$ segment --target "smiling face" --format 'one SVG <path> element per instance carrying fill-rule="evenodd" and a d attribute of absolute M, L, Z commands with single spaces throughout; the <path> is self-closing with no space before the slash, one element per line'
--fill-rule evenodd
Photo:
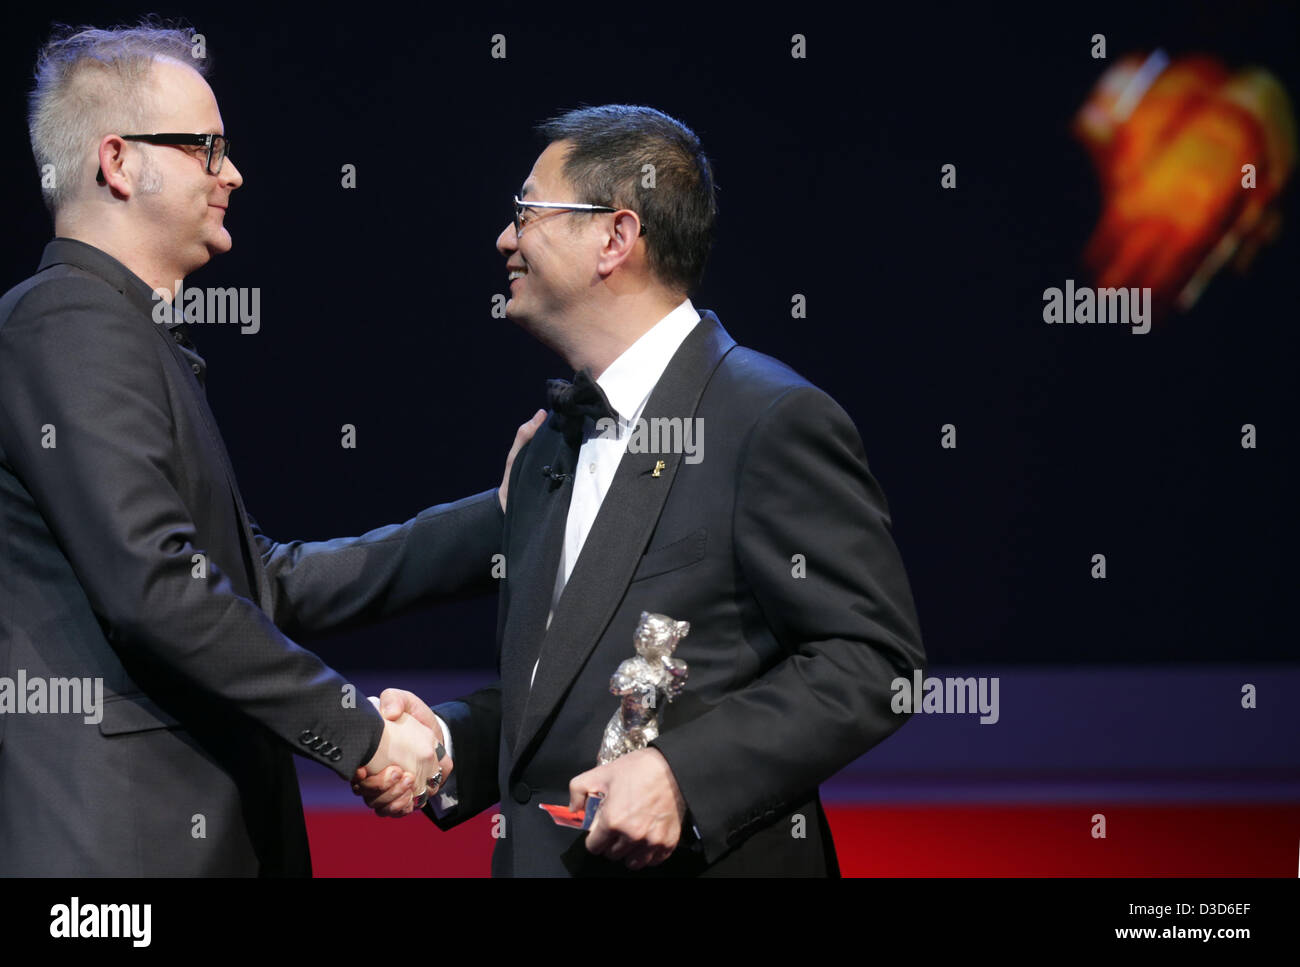
<path fill-rule="evenodd" d="M 180 278 L 209 261 L 213 255 L 230 250 L 232 239 L 223 222 L 231 193 L 242 184 L 242 176 L 231 159 L 227 157 L 217 176 L 205 171 L 206 151 L 205 147 L 149 145 L 131 141 L 131 145 L 148 154 L 150 167 L 156 171 L 155 191 L 142 191 L 132 198 L 138 226 L 145 229 L 155 256 Z M 154 106 L 148 133 L 224 133 L 224 127 L 213 91 L 194 69 L 172 60 L 158 59 L 152 74 Z"/>
<path fill-rule="evenodd" d="M 525 213 L 522 232 L 517 238 L 514 222 L 508 223 L 496 240 L 496 247 L 505 258 L 511 296 L 505 307 L 506 316 L 549 344 L 548 335 L 564 330 L 600 278 L 596 268 L 600 250 L 599 232 L 593 231 L 592 215 L 553 210 L 537 209 Z M 550 144 L 539 156 L 519 195 L 521 201 L 570 202 L 581 201 L 561 169 L 569 146 L 565 141 Z"/>

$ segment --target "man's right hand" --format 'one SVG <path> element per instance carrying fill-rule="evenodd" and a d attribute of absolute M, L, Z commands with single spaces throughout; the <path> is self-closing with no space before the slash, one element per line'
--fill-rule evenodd
<path fill-rule="evenodd" d="M 445 741 L 433 712 L 417 695 L 400 689 L 386 689 L 376 705 L 385 720 L 384 738 L 373 760 L 354 774 L 352 789 L 379 816 L 402 817 L 416 810 L 415 799 L 426 786 L 428 778 L 436 774 L 441 765 L 442 777 L 439 787 L 445 784 L 454 766 L 450 758 L 444 757 L 439 764 L 434 755 L 434 748 Z M 399 741 L 412 727 L 430 740 L 427 751 L 429 766 L 423 773 L 413 771 L 404 759 L 392 758 L 381 762 L 390 733 Z M 427 748 L 419 744 L 417 752 Z"/>
<path fill-rule="evenodd" d="M 498 490 L 499 503 L 503 512 L 507 509 L 508 488 L 512 465 L 517 455 L 524 445 L 530 441 L 545 421 L 548 412 L 540 408 L 527 422 L 519 426 L 511 448 L 507 456 L 502 483 Z"/>

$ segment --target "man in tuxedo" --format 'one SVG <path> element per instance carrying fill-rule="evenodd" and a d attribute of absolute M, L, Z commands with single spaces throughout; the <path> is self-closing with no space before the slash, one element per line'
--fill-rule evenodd
<path fill-rule="evenodd" d="M 692 131 L 652 108 L 611 105 L 574 111 L 540 126 L 547 143 L 516 200 L 516 219 L 496 239 L 510 279 L 507 315 L 559 354 L 578 372 L 573 385 L 551 385 L 551 418 L 520 454 L 513 469 L 498 623 L 500 683 L 435 709 L 453 744 L 456 773 L 425 811 L 448 830 L 500 800 L 505 824 L 492 858 L 494 875 L 547 875 L 619 873 L 836 875 L 839 868 L 817 786 L 898 728 L 904 719 L 890 710 L 891 681 L 925 665 L 909 584 L 890 533 L 885 497 L 869 472 L 855 425 L 831 398 L 776 360 L 737 345 L 712 312 L 698 312 L 688 297 L 703 273 L 716 213 L 712 171 Z M 648 746 L 593 769 L 605 725 L 619 705 L 609 677 L 633 651 L 633 634 L 642 612 L 662 613 L 691 625 L 675 653 L 690 669 L 683 692 L 660 710 L 662 734 Z M 396 769 L 353 783 L 377 812 L 399 816 L 412 808 L 410 792 L 386 784 Z M 580 810 L 597 791 L 605 796 L 588 834 L 555 825 L 538 804 L 559 803 Z M 383 714 L 435 718 L 414 695 L 389 689 Z"/>
<path fill-rule="evenodd" d="M 179 319 L 156 296 L 232 245 L 224 214 L 243 177 L 227 152 L 222 119 L 185 32 L 148 27 L 59 33 L 42 52 L 31 102 L 31 140 L 56 228 L 36 274 L 0 298 L 0 717 L 0 875 L 310 875 L 309 851 L 291 751 L 312 759 L 343 776 L 396 764 L 423 786 L 452 769 L 435 731 L 408 716 L 388 723 L 339 674 L 289 639 L 379 619 L 436 599 L 491 586 L 491 556 L 499 550 L 505 493 L 503 486 L 354 538 L 308 543 L 271 541 L 248 514 L 205 394 L 206 367 Z"/>

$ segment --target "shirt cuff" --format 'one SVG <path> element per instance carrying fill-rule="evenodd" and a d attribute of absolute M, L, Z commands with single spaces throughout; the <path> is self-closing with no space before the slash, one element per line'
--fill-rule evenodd
<path fill-rule="evenodd" d="M 443 818 L 459 804 L 456 786 L 457 781 L 454 769 L 451 775 L 431 800 L 430 804 L 438 818 Z M 454 751 L 452 735 L 445 721 L 435 713 L 434 716 L 443 735 L 443 744 L 448 757 L 454 761 Z"/>

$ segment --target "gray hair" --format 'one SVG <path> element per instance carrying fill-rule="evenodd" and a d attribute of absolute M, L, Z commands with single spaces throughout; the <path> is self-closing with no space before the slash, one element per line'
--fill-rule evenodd
<path fill-rule="evenodd" d="M 150 83 L 155 58 L 165 58 L 188 64 L 202 75 L 207 74 L 207 57 L 192 57 L 192 29 L 147 18 L 139 26 L 102 29 L 56 25 L 54 33 L 37 57 L 34 86 L 28 101 L 28 129 L 37 168 L 42 175 L 42 192 L 46 206 L 53 216 L 72 197 L 88 153 L 96 149 L 101 138 L 106 134 L 143 133 L 155 108 Z M 156 170 L 145 155 L 145 189 L 158 180 Z M 53 179 L 44 178 L 45 171 L 52 170 Z"/>

